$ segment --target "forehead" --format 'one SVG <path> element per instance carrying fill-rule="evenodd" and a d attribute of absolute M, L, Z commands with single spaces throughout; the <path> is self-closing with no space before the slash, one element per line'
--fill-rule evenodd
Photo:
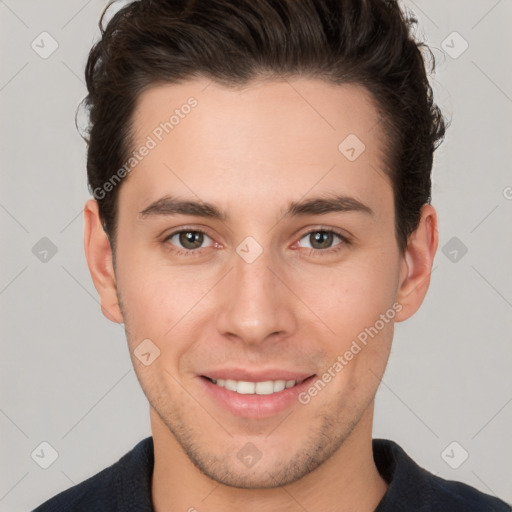
<path fill-rule="evenodd" d="M 293 80 L 253 82 L 239 88 L 229 88 L 204 79 L 196 79 L 176 84 L 164 84 L 152 87 L 139 96 L 133 116 L 133 150 L 137 151 L 145 145 L 152 147 L 129 176 L 129 181 L 136 182 L 137 196 L 145 201 L 154 200 L 165 191 L 215 199 L 258 203 L 263 199 L 296 199 L 310 190 L 327 191 L 337 187 L 360 195 L 379 195 L 379 189 L 392 189 L 383 168 L 383 152 L 386 146 L 379 122 L 379 115 L 370 95 L 363 87 L 355 85 L 332 85 L 319 80 L 301 78 Z"/>
<path fill-rule="evenodd" d="M 144 91 L 138 96 L 133 115 L 133 127 L 139 142 L 146 135 L 158 129 L 159 123 L 171 122 L 173 137 L 180 138 L 180 132 L 187 131 L 185 119 L 190 118 L 198 135 L 225 138 L 226 143 L 233 140 L 240 141 L 250 135 L 252 152 L 261 151 L 258 142 L 266 142 L 272 137 L 294 141 L 299 140 L 316 145 L 327 136 L 326 144 L 334 142 L 346 135 L 347 130 L 363 139 L 368 137 L 378 123 L 380 118 L 371 94 L 362 86 L 355 84 L 334 85 L 315 79 L 299 78 L 279 81 L 263 80 L 253 81 L 238 87 L 225 87 L 205 79 L 195 79 L 176 84 L 159 84 Z M 222 132 L 212 130 L 212 124 L 218 124 Z"/>

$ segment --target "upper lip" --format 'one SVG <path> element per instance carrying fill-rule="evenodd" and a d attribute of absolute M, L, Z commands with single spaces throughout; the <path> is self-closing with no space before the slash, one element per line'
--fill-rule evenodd
<path fill-rule="evenodd" d="M 288 381 L 289 380 L 302 381 L 315 374 L 310 372 L 304 372 L 276 369 L 258 370 L 260 371 L 236 368 L 227 369 L 217 369 L 201 373 L 202 376 L 217 380 L 219 379 L 252 382 L 258 382 L 282 380 Z"/>

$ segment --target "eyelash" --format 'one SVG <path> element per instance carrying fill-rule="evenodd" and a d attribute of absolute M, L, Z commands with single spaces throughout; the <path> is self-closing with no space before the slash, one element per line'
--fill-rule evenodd
<path fill-rule="evenodd" d="M 343 249 L 343 247 L 351 245 L 351 240 L 346 236 L 336 230 L 324 228 L 316 228 L 305 233 L 300 237 L 299 241 L 311 234 L 320 232 L 328 234 L 332 233 L 341 239 L 341 243 L 338 243 L 335 247 L 325 249 L 304 248 L 309 249 L 308 254 L 310 256 L 320 256 L 331 255 Z M 178 256 L 185 256 L 190 257 L 202 255 L 202 249 L 206 249 L 208 248 L 188 249 L 172 248 L 171 251 Z M 166 243 L 175 235 L 187 232 L 200 233 L 210 238 L 211 238 L 206 231 L 199 229 L 185 228 L 173 232 L 167 236 L 162 242 L 166 245 L 173 245 Z"/>

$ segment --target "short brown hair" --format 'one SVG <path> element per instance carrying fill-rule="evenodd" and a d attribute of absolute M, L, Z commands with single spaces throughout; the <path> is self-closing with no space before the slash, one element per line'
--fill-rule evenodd
<path fill-rule="evenodd" d="M 138 0 L 120 9 L 103 29 L 103 19 L 112 2 L 106 8 L 100 20 L 101 39 L 91 49 L 85 71 L 88 94 L 84 101 L 89 114 L 87 169 L 89 185 L 92 194 L 109 181 L 127 160 L 133 145 L 131 126 L 136 98 L 149 86 L 159 83 L 174 83 L 202 76 L 226 86 L 240 86 L 258 78 L 312 77 L 336 84 L 354 83 L 365 87 L 373 96 L 383 121 L 388 139 L 385 170 L 392 182 L 395 206 L 395 234 L 401 253 L 405 250 L 409 236 L 418 226 L 421 207 L 431 201 L 431 172 L 434 152 L 444 137 L 446 125 L 439 108 L 434 104 L 421 47 L 429 52 L 434 71 L 435 61 L 431 51 L 424 43 L 415 41 L 410 29 L 418 22 L 410 13 L 406 15 L 395 0 Z M 97 198 L 102 222 L 114 251 L 118 188 L 114 186 Z"/>

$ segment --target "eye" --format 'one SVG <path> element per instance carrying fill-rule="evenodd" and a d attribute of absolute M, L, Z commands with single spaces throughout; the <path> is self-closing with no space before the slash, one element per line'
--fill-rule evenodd
<path fill-rule="evenodd" d="M 324 251 L 330 249 L 337 250 L 337 245 L 344 245 L 338 242 L 333 249 L 333 243 L 337 239 L 341 242 L 348 244 L 349 240 L 344 236 L 332 230 L 316 229 L 318 230 L 311 231 L 305 234 L 299 241 L 306 240 L 309 245 L 300 245 L 307 248 L 320 251 Z"/>
<path fill-rule="evenodd" d="M 206 233 L 200 230 L 184 229 L 186 230 L 177 231 L 166 237 L 165 242 L 169 242 L 174 245 L 179 249 L 184 249 L 186 250 L 181 252 L 191 251 L 203 248 L 203 244 L 208 240 L 213 241 Z"/>

